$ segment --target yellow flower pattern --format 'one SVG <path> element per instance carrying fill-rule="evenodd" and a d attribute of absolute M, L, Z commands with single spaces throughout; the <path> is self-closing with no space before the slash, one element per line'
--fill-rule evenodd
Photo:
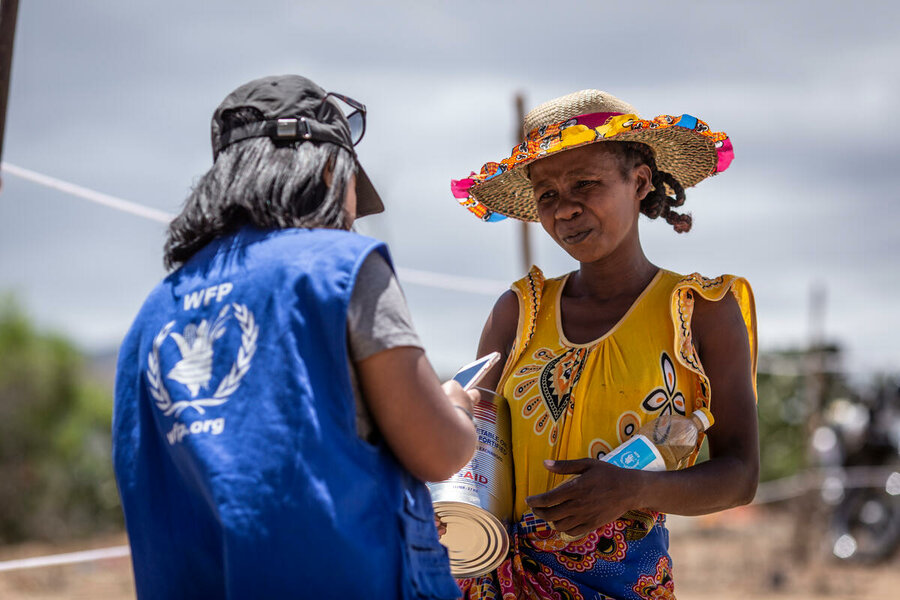
<path fill-rule="evenodd" d="M 532 422 L 534 434 L 540 436 L 546 434 L 551 445 L 557 442 L 560 424 L 567 411 L 571 408 L 571 393 L 578 380 L 587 352 L 584 348 L 573 348 L 557 354 L 549 348 L 539 348 L 532 353 L 533 364 L 521 366 L 514 376 L 516 382 L 512 396 L 516 400 L 521 400 L 521 414 L 523 418 Z"/>

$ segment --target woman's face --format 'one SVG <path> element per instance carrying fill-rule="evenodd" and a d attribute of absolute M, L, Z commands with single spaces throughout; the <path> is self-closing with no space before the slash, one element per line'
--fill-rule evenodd
<path fill-rule="evenodd" d="M 541 224 L 559 246 L 581 263 L 592 263 L 611 256 L 614 252 L 640 248 L 637 227 L 640 202 L 650 189 L 650 169 L 645 165 L 638 165 L 623 179 L 618 158 L 601 144 L 593 144 L 544 158 L 531 165 L 530 174 L 538 214 Z"/>

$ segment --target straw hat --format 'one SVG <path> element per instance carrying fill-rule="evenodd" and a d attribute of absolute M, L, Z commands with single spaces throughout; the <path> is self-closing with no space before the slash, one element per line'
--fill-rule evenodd
<path fill-rule="evenodd" d="M 530 111 L 525 117 L 523 127 L 525 140 L 513 149 L 509 158 L 485 164 L 478 173 L 464 179 L 452 181 L 451 189 L 462 205 L 484 221 L 498 221 L 507 216 L 526 221 L 538 221 L 531 184 L 524 166 L 552 154 L 598 142 L 621 141 L 641 142 L 652 148 L 658 170 L 670 173 L 684 188 L 693 186 L 710 176 L 726 170 L 733 158 L 731 142 L 725 133 L 711 131 L 705 122 L 686 114 L 680 116 L 662 115 L 649 120 L 642 119 L 631 105 L 605 92 L 597 90 L 583 90 L 547 102 Z"/>

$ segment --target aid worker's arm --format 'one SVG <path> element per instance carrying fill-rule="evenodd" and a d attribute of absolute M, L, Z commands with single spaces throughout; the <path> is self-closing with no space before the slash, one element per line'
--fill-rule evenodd
<path fill-rule="evenodd" d="M 442 385 L 421 348 L 402 346 L 379 352 L 355 364 L 362 393 L 374 420 L 388 445 L 406 469 L 423 481 L 439 481 L 449 478 L 470 460 L 476 449 L 477 438 L 473 422 L 470 417 L 478 391 L 465 392 L 458 383 L 451 381 Z"/>

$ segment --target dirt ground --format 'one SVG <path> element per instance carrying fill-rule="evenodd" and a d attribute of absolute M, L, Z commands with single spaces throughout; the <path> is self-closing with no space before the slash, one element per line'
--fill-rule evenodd
<path fill-rule="evenodd" d="M 814 548 L 811 552 L 813 566 L 801 566 L 797 556 L 796 531 L 793 514 L 787 511 L 749 507 L 700 518 L 670 517 L 671 545 L 678 600 L 745 599 L 800 600 L 828 598 L 839 599 L 891 599 L 900 597 L 900 555 L 886 563 L 871 567 L 848 565 L 829 558 L 823 548 Z M 0 572 L 0 597 L 4 600 L 61 600 L 102 599 L 114 600 L 135 598 L 129 558 L 115 558 L 88 563 Z M 55 545 L 33 544 L 0 548 L 0 561 L 121 545 L 127 543 L 123 534 L 81 542 Z"/>

